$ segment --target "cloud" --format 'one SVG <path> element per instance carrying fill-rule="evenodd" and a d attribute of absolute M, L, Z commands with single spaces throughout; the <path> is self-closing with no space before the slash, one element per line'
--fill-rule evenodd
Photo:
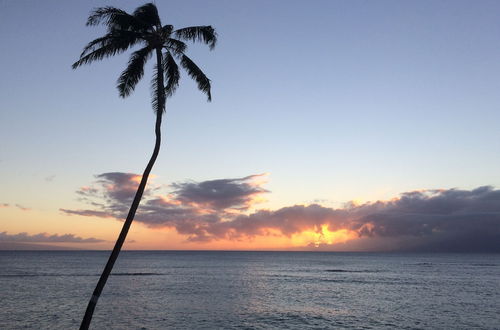
<path fill-rule="evenodd" d="M 12 205 L 7 203 L 0 203 L 0 208 L 6 208 L 14 206 L 23 211 L 30 211 L 31 209 L 32 208 L 25 207 L 19 204 Z"/>
<path fill-rule="evenodd" d="M 49 176 L 48 176 L 44 178 L 46 180 L 44 181 L 51 182 L 55 179 L 56 175 L 51 175 Z"/>
<path fill-rule="evenodd" d="M 259 186 L 258 181 L 253 183 L 253 180 L 263 177 L 265 175 L 253 175 L 242 178 L 234 179 L 223 179 L 198 182 L 194 182 L 174 183 L 172 186 L 176 189 L 174 193 L 178 201 L 184 204 L 194 205 L 198 207 L 208 208 L 214 210 L 222 210 L 230 208 L 234 209 L 245 210 L 250 207 L 255 197 L 268 191 Z"/>
<path fill-rule="evenodd" d="M 401 250 L 451 251 L 492 251 L 500 252 L 500 191 L 487 186 L 471 190 L 460 190 L 456 189 L 420 191 L 405 193 L 399 199 L 377 205 L 367 205 L 360 207 L 362 216 L 351 222 L 351 227 L 358 231 L 361 237 L 377 238 L 398 238 L 402 240 L 395 243 Z"/>
<path fill-rule="evenodd" d="M 171 185 L 173 189 L 167 194 L 153 194 L 151 190 L 147 191 L 136 216 L 136 221 L 151 227 L 169 227 L 186 236 L 188 241 L 245 240 L 260 236 L 280 235 L 292 238 L 305 232 L 317 233 L 318 238 L 341 230 L 350 233 L 353 239 L 346 243 L 319 241 L 311 242 L 304 247 L 326 250 L 350 249 L 355 250 L 434 251 L 500 252 L 500 191 L 488 186 L 470 190 L 449 189 L 406 192 L 391 200 L 362 204 L 348 203 L 342 208 L 325 207 L 318 204 L 289 206 L 274 210 L 250 210 L 268 191 L 262 187 L 264 175 L 251 175 L 244 178 L 175 183 Z M 123 219 L 127 213 L 140 176 L 134 174 L 114 172 L 98 175 L 94 186 L 81 188 L 77 193 L 95 208 L 86 210 L 75 210 L 61 209 L 64 213 L 88 216 L 109 217 Z"/>
<path fill-rule="evenodd" d="M 73 234 L 68 234 L 60 235 L 56 234 L 50 235 L 46 233 L 42 233 L 30 235 L 24 232 L 17 234 L 9 234 L 6 232 L 0 232 L 0 242 L 12 242 L 35 243 L 96 243 L 105 242 L 104 240 L 93 238 L 83 238 L 76 236 Z"/>
<path fill-rule="evenodd" d="M 95 176 L 97 180 L 94 182 L 94 186 L 83 186 L 77 192 L 80 200 L 87 203 L 101 210 L 88 210 L 80 211 L 61 209 L 64 212 L 71 214 L 78 214 L 86 216 L 111 217 L 124 217 L 133 199 L 142 175 L 130 173 L 111 172 L 100 174 Z M 143 198 L 147 198 L 150 193 L 150 189 L 146 189 L 143 194 Z"/>
<path fill-rule="evenodd" d="M 172 184 L 173 191 L 168 195 L 152 196 L 151 189 L 145 191 L 142 203 L 136 216 L 136 220 L 152 227 L 175 227 L 179 233 L 187 235 L 193 240 L 209 240 L 213 238 L 206 235 L 205 225 L 219 222 L 235 213 L 240 214 L 241 211 L 246 210 L 254 203 L 258 202 L 258 197 L 267 191 L 260 186 L 264 183 L 265 174 L 240 178 L 204 181 L 199 183 L 191 181 Z M 114 172 L 101 174 L 96 176 L 97 180 L 93 185 L 80 188 L 77 192 L 81 200 L 93 206 L 95 208 L 81 210 L 59 209 L 63 212 L 73 215 L 108 217 L 120 219 L 125 219 L 140 179 L 138 174 Z"/>
<path fill-rule="evenodd" d="M 110 173 L 105 173 L 95 176 L 98 178 L 98 182 L 103 185 L 106 190 L 106 193 L 110 198 L 123 201 L 131 201 L 134 196 L 141 178 L 141 175 L 129 173 L 112 172 Z"/>
<path fill-rule="evenodd" d="M 31 209 L 32 208 L 28 208 L 23 206 L 19 204 L 15 204 L 15 206 L 19 209 L 23 211 L 30 211 Z"/>
<path fill-rule="evenodd" d="M 60 210 L 68 214 L 73 215 L 89 216 L 102 217 L 106 218 L 106 217 L 110 218 L 114 218 L 117 216 L 114 216 L 110 213 L 105 211 L 87 210 L 82 210 L 80 211 L 67 209 L 63 209 L 61 208 Z"/>

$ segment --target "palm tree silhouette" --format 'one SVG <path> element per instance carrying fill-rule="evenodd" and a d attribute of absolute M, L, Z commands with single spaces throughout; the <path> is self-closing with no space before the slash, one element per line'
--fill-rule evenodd
<path fill-rule="evenodd" d="M 152 84 L 152 105 L 156 115 L 155 131 L 156 139 L 153 153 L 146 167 L 124 224 L 111 254 L 89 302 L 81 324 L 80 329 L 88 329 L 95 307 L 127 235 L 144 191 L 151 170 L 159 153 L 161 141 L 161 126 L 162 116 L 165 110 L 166 98 L 172 96 L 179 84 L 180 78 L 178 60 L 180 64 L 196 82 L 199 89 L 207 95 L 209 102 L 211 98 L 211 88 L 210 81 L 203 72 L 185 53 L 187 46 L 184 41 L 201 42 L 207 44 L 211 50 L 215 47 L 217 37 L 214 29 L 210 26 L 194 26 L 174 30 L 173 25 L 162 25 L 155 4 L 149 3 L 139 7 L 131 14 L 114 7 L 104 7 L 93 9 L 87 21 L 86 26 L 95 26 L 101 24 L 107 27 L 107 33 L 102 37 L 96 39 L 87 44 L 83 50 L 78 61 L 71 65 L 73 69 L 86 64 L 119 54 L 136 45 L 141 45 L 140 49 L 132 53 L 127 67 L 121 74 L 117 82 L 117 87 L 122 98 L 131 94 L 144 73 L 144 65 L 152 55 L 156 54 L 156 62 Z"/>

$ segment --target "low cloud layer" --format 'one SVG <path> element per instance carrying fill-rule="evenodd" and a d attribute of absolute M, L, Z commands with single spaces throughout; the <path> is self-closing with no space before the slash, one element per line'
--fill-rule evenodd
<path fill-rule="evenodd" d="M 8 242 L 31 243 L 97 243 L 104 242 L 104 240 L 93 238 L 83 238 L 70 234 L 58 235 L 56 234 L 50 235 L 46 233 L 42 233 L 30 235 L 24 232 L 16 234 L 9 234 L 6 232 L 0 232 L 0 242 Z"/>
<path fill-rule="evenodd" d="M 162 195 L 155 191 L 147 190 L 135 220 L 151 227 L 173 227 L 190 241 L 244 240 L 259 236 L 283 235 L 289 238 L 308 230 L 323 235 L 323 231 L 334 232 L 343 229 L 355 234 L 353 240 L 340 244 L 319 244 L 311 242 L 310 246 L 304 248 L 331 250 L 453 251 L 476 252 L 500 252 L 500 191 L 488 186 L 470 190 L 449 189 L 445 190 L 428 190 L 403 193 L 399 197 L 389 201 L 380 201 L 358 205 L 350 204 L 343 208 L 334 209 L 317 204 L 288 206 L 277 210 L 264 210 L 250 211 L 267 191 L 263 187 L 263 175 L 253 175 L 242 178 L 214 180 L 199 182 L 184 182 L 172 184 L 170 193 Z M 97 180 L 92 186 L 81 188 L 77 193 L 93 208 L 80 210 L 61 209 L 64 213 L 80 215 L 124 219 L 140 177 L 135 174 L 114 172 L 98 175 Z"/>

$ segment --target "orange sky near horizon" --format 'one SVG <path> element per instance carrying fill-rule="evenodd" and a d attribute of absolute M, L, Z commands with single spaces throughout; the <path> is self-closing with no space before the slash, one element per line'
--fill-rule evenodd
<path fill-rule="evenodd" d="M 326 224 L 322 226 L 321 231 L 305 230 L 300 233 L 287 236 L 273 229 L 266 230 L 266 235 L 233 239 L 220 239 L 207 242 L 198 242 L 188 241 L 186 235 L 178 234 L 174 228 L 151 228 L 139 222 L 132 224 L 123 250 L 298 250 L 316 247 L 320 244 L 331 244 L 342 243 L 357 239 L 358 233 L 343 228 L 333 232 L 328 229 Z M 122 222 L 111 218 L 86 217 L 76 215 L 70 216 L 59 212 L 28 210 L 22 210 L 11 207 L 4 207 L 0 209 L 2 231 L 10 235 L 25 233 L 32 235 L 43 233 L 50 235 L 58 235 L 73 234 L 84 239 L 89 238 L 94 238 L 105 241 L 96 243 L 58 242 L 24 242 L 42 246 L 46 245 L 82 249 L 108 250 L 112 248 L 122 226 Z"/>

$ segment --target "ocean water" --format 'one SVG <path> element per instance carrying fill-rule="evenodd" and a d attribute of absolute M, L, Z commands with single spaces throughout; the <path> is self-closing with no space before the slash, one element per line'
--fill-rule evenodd
<path fill-rule="evenodd" d="M 92 323 L 91 329 L 500 329 L 500 254 L 393 254 L 285 252 L 198 252 L 126 251 L 121 253 L 97 306 Z M 86 251 L 0 251 L 0 329 L 77 329 L 89 298 L 110 252 Z"/>

